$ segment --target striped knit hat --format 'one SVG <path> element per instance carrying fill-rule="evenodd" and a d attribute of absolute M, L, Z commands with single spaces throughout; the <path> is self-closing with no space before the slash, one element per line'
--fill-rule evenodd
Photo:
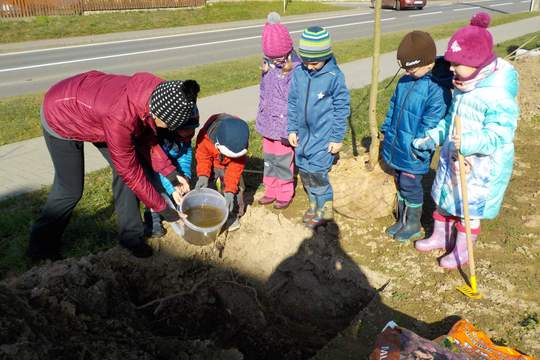
<path fill-rule="evenodd" d="M 320 62 L 328 60 L 332 57 L 332 53 L 330 36 L 327 30 L 318 26 L 313 26 L 304 30 L 301 36 L 299 44 L 299 54 L 304 62 Z"/>

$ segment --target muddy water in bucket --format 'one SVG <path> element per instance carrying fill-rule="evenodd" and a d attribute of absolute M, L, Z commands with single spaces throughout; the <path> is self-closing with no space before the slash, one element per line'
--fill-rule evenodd
<path fill-rule="evenodd" d="M 197 226 L 206 228 L 209 227 L 214 227 L 222 221 L 223 217 L 223 213 L 222 209 L 213 206 L 204 205 L 195 207 L 186 209 L 185 213 L 187 216 L 188 221 Z"/>
<path fill-rule="evenodd" d="M 183 229 L 184 231 L 183 238 L 188 242 L 195 245 L 205 245 L 214 242 L 228 216 L 228 211 L 224 197 L 215 190 L 205 188 L 198 190 L 194 190 L 190 192 L 184 197 L 181 207 L 181 211 L 187 215 L 187 219 L 185 219 Z"/>
<path fill-rule="evenodd" d="M 194 230 L 188 227 L 185 227 L 184 232 L 184 239 L 189 242 L 196 245 L 202 245 L 207 244 L 215 240 L 221 227 L 222 220 L 224 219 L 224 211 L 218 207 L 206 205 L 198 206 L 184 210 L 187 216 L 187 221 L 200 228 L 217 228 L 216 230 L 206 233 Z"/>

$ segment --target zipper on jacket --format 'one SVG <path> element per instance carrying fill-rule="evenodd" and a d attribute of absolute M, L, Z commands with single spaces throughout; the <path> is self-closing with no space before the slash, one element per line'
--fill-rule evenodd
<path fill-rule="evenodd" d="M 308 121 L 308 113 L 307 113 L 309 97 L 311 80 L 311 76 L 308 80 L 308 85 L 307 89 L 305 105 L 304 114 L 304 118 L 308 132 L 307 133 L 307 139 L 302 148 L 303 155 L 307 157 L 305 152 L 305 148 L 310 138 L 310 129 Z"/>
<path fill-rule="evenodd" d="M 398 118 L 397 123 L 395 129 L 396 130 L 394 138 L 392 144 L 392 150 L 391 155 L 390 162 L 392 162 L 395 149 L 395 143 L 397 139 L 398 135 L 399 125 L 403 114 L 404 106 L 405 103 L 412 90 L 415 86 L 416 84 L 416 80 L 415 82 L 407 92 L 403 101 L 401 105 L 400 113 L 398 114 Z"/>

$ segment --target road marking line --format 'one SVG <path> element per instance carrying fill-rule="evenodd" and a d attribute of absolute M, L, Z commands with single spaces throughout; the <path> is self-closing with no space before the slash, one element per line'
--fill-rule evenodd
<path fill-rule="evenodd" d="M 91 61 L 115 58 L 129 56 L 146 54 L 155 53 L 188 48 L 192 48 L 211 45 L 221 44 L 241 41 L 261 38 L 261 35 L 232 39 L 187 45 L 178 46 L 165 48 L 148 50 L 133 52 L 110 55 L 89 58 L 61 61 L 49 63 L 1 69 L 0 68 L 0 73 L 6 72 L 23 70 L 46 67 Z M 326 29 L 336 28 L 350 26 L 365 24 L 374 22 L 374 19 L 365 21 L 331 26 L 327 26 Z M 395 17 L 382 19 L 380 21 L 391 21 L 396 19 Z M 300 33 L 304 30 L 299 30 L 297 31 L 293 31 L 290 33 Z"/>
<path fill-rule="evenodd" d="M 477 9 L 481 8 L 478 6 L 474 6 L 472 7 L 465 8 L 453 9 L 453 11 L 464 11 Z"/>
<path fill-rule="evenodd" d="M 495 7 L 504 6 L 511 5 L 514 3 L 499 3 L 501 4 L 496 4 L 490 6 Z"/>
<path fill-rule="evenodd" d="M 436 14 L 440 14 L 443 12 L 441 11 L 437 11 L 435 12 L 425 13 L 413 15 L 409 15 L 409 17 L 417 17 L 431 15 Z"/>
<path fill-rule="evenodd" d="M 74 45 L 41 49 L 30 50 L 17 52 L 5 53 L 0 53 L 0 56 L 4 56 L 24 54 L 50 51 L 68 49 L 86 47 L 90 47 L 106 45 L 126 43 L 150 40 L 163 39 L 175 37 L 182 37 L 196 35 L 208 34 L 256 28 L 261 28 L 263 25 L 251 25 L 232 28 L 211 30 L 196 32 L 178 34 L 174 34 L 150 37 L 102 42 L 98 43 Z M 374 12 L 366 12 L 362 13 L 318 18 L 285 22 L 282 24 L 292 24 L 325 20 L 335 19 L 358 16 L 369 15 Z"/>
<path fill-rule="evenodd" d="M 497 1 L 495 0 L 470 0 L 469 3 L 477 3 L 482 2 Z M 464 4 L 468 4 L 466 3 L 461 3 Z"/>

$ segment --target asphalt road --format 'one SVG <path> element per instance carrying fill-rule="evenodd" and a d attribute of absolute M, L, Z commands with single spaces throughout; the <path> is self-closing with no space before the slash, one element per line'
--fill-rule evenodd
<path fill-rule="evenodd" d="M 140 71 L 157 72 L 258 54 L 260 53 L 260 37 L 262 24 L 251 22 L 251 24 L 241 26 L 237 24 L 221 24 L 207 30 L 185 31 L 156 36 L 151 32 L 139 33 L 133 38 L 92 43 L 7 52 L 0 45 L 0 97 L 11 96 L 44 91 L 57 81 L 77 73 L 93 69 L 116 73 L 129 74 Z M 388 9 L 383 10 L 382 19 L 383 32 L 388 32 L 418 28 L 464 20 L 468 20 L 475 11 L 486 11 L 492 14 L 504 14 L 528 11 L 530 0 L 481 0 L 456 3 L 431 3 L 422 10 L 408 10 L 396 11 Z M 373 11 L 366 3 L 358 5 L 354 10 L 328 14 L 320 13 L 296 18 L 291 21 L 284 19 L 296 42 L 303 29 L 308 26 L 317 24 L 328 28 L 334 41 L 370 36 L 373 29 Z"/>

